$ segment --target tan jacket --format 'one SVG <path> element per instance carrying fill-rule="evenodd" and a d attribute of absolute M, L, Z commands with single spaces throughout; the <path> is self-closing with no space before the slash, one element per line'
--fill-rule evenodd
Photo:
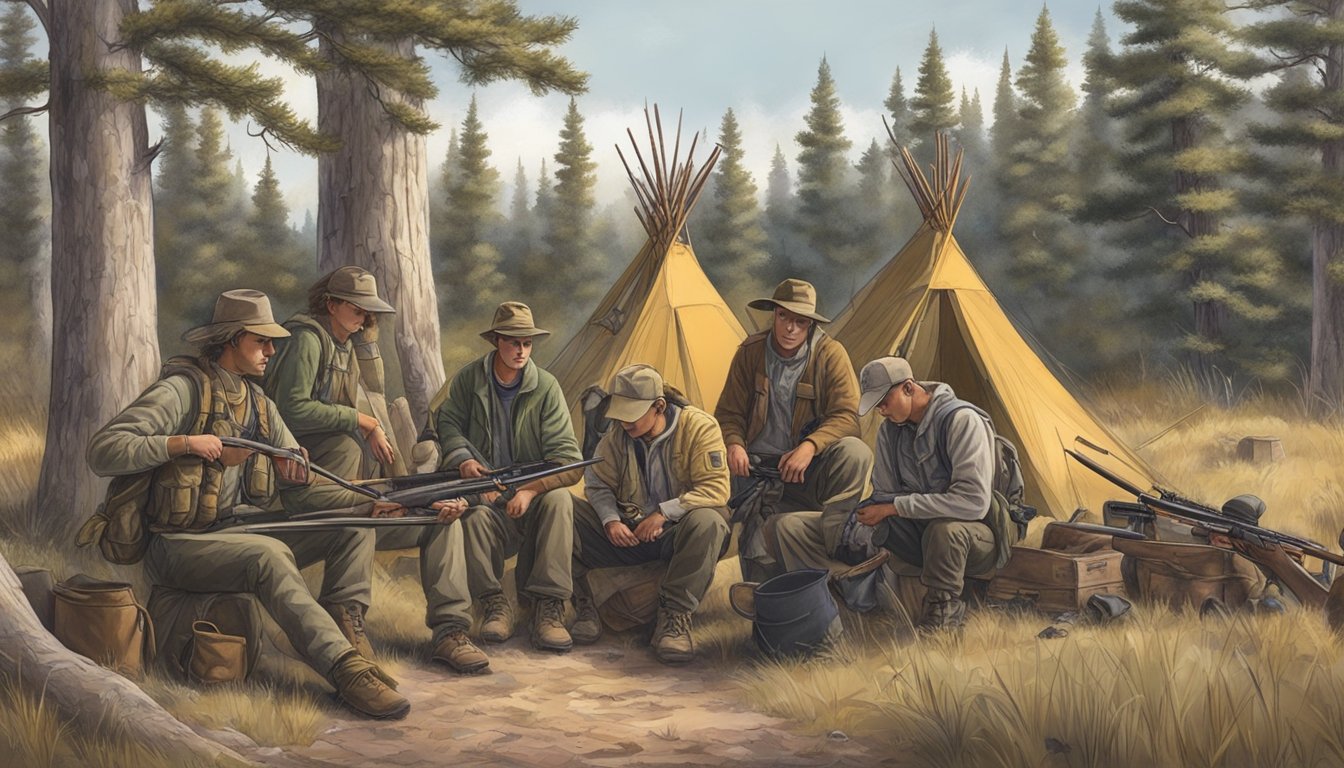
<path fill-rule="evenodd" d="M 796 390 L 792 429 L 795 441 L 802 428 L 814 419 L 821 421 L 807 437 L 816 447 L 818 454 L 843 437 L 860 435 L 857 412 L 859 391 L 856 374 L 844 347 L 818 327 L 811 340 L 809 357 Z M 727 445 L 749 445 L 764 429 L 769 409 L 770 384 L 766 372 L 766 347 L 769 331 L 751 335 L 742 342 L 735 355 L 715 411 Z"/>
<path fill-rule="evenodd" d="M 683 512 L 699 508 L 717 508 L 727 517 L 727 503 L 730 496 L 730 481 L 723 438 L 718 425 L 711 415 L 693 406 L 681 407 L 672 439 L 670 469 L 678 505 Z M 609 490 L 622 516 L 627 522 L 636 522 L 644 516 L 647 507 L 640 470 L 635 455 L 634 441 L 617 425 L 613 425 L 601 439 L 593 455 L 604 460 L 587 468 L 585 478 L 590 501 L 594 501 L 594 490 Z"/>

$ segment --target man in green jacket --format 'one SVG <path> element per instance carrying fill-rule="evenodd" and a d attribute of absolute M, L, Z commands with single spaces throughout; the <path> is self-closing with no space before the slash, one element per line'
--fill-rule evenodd
<path fill-rule="evenodd" d="M 304 659 L 333 683 L 341 700 L 354 710 L 373 717 L 400 717 L 410 710 L 409 702 L 394 691 L 392 680 L 354 646 L 355 638 L 322 608 L 367 596 L 372 566 L 373 538 L 367 530 L 347 529 L 326 532 L 257 534 L 207 530 L 243 506 L 270 507 L 275 493 L 274 468 L 284 480 L 301 485 L 300 465 L 221 445 L 219 435 L 242 437 L 287 449 L 299 447 L 273 403 L 244 377 L 262 375 L 274 350 L 273 340 L 290 334 L 273 321 L 268 298 L 257 290 L 230 290 L 219 296 L 211 323 L 188 331 L 183 338 L 202 347 L 200 358 L 172 358 L 165 367 L 163 376 L 93 436 L 88 449 L 89 466 L 100 476 L 150 474 L 145 523 L 152 532 L 144 560 L 150 582 L 190 592 L 253 592 Z M 394 505 L 373 504 L 349 490 L 334 488 L 325 498 L 336 507 L 355 507 L 363 514 L 388 515 L 403 511 Z M 322 589 L 314 600 L 298 568 L 319 561 L 324 563 Z M 288 497 L 284 507 L 291 512 L 313 511 Z"/>
<path fill-rule="evenodd" d="M 265 381 L 266 389 L 314 462 L 349 480 L 362 480 L 380 476 L 397 458 L 379 420 L 359 409 L 362 361 L 357 349 L 358 333 L 394 309 L 378 296 L 375 276 L 358 267 L 346 266 L 327 274 L 310 288 L 308 312 L 297 314 L 284 324 L 293 335 L 280 351 Z M 378 529 L 376 547 L 380 550 L 419 548 L 421 580 L 427 603 L 426 622 L 432 632 L 432 658 L 461 673 L 478 673 L 488 668 L 489 658 L 466 637 L 471 623 L 462 526 L 451 524 L 457 515 L 447 511 L 440 516 L 446 525 Z M 363 595 L 332 609 L 337 621 L 355 626 L 361 634 L 369 599 Z M 306 503 L 330 507 L 322 497 L 337 486 L 323 484 L 285 491 Z"/>
<path fill-rule="evenodd" d="M 562 389 L 555 378 L 530 359 L 534 342 L 550 334 L 536 327 L 529 306 L 509 300 L 497 308 L 491 328 L 480 334 L 494 349 L 458 371 L 431 407 L 431 424 L 441 448 L 441 470 L 458 470 L 463 477 L 475 477 L 516 464 L 545 461 L 561 464 L 582 460 Z M 482 640 L 501 643 L 514 633 L 514 610 L 501 585 L 506 557 L 517 552 L 516 580 L 519 596 L 534 602 L 530 639 L 538 649 L 562 652 L 569 650 L 573 642 L 563 622 L 564 606 L 572 595 L 573 504 L 566 488 L 582 478 L 581 469 L 529 483 L 506 501 L 488 493 L 462 517 L 468 560 L 468 576 L 472 599 L 483 607 Z"/>
<path fill-rule="evenodd" d="M 859 500 L 873 465 L 872 451 L 860 438 L 857 409 L 859 396 L 857 379 L 846 350 L 820 327 L 829 320 L 817 312 L 815 288 L 808 282 L 790 278 L 780 283 L 771 297 L 750 301 L 749 308 L 773 312 L 771 329 L 748 337 L 736 352 L 715 411 L 727 446 L 727 465 L 735 477 L 747 478 L 753 464 L 777 470 L 784 485 L 782 496 L 773 513 L 820 511 L 828 551 L 835 551 L 850 512 Z M 740 546 L 744 578 L 759 582 L 784 571 L 773 555 L 777 514 L 764 520 L 745 519 Z"/>
<path fill-rule="evenodd" d="M 660 587 L 656 626 L 651 643 L 657 658 L 664 663 L 682 663 L 694 658 L 690 620 L 711 584 L 717 561 L 727 549 L 729 532 L 727 503 L 730 483 L 721 431 L 711 415 L 665 393 L 662 377 L 651 365 L 633 365 L 618 371 L 613 380 L 606 415 L 614 422 L 599 442 L 594 455 L 604 461 L 588 467 L 585 477 L 586 500 L 575 498 L 575 575 L 578 615 L 572 630 L 576 643 L 596 642 L 602 627 L 584 576 L 591 569 L 665 561 L 669 566 Z"/>

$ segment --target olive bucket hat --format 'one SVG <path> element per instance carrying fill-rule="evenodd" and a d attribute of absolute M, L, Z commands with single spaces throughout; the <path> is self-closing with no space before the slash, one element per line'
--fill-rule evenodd
<path fill-rule="evenodd" d="M 227 341 L 241 331 L 245 330 L 269 338 L 283 338 L 291 335 L 289 331 L 275 322 L 268 297 L 260 291 L 249 289 L 235 289 L 221 293 L 217 299 L 211 322 L 188 330 L 181 336 L 184 341 L 195 344 L 207 344 Z"/>
<path fill-rule="evenodd" d="M 514 301 L 507 301 L 500 304 L 496 310 L 491 328 L 481 333 L 481 338 L 493 342 L 495 334 L 512 337 L 527 337 L 542 338 L 550 335 L 550 331 L 535 327 L 532 311 L 528 305 Z"/>
<path fill-rule="evenodd" d="M 334 298 L 346 301 L 370 313 L 394 313 L 396 309 L 378 296 L 376 279 L 374 275 L 357 266 L 343 266 L 332 272 L 327 278 L 327 294 Z"/>

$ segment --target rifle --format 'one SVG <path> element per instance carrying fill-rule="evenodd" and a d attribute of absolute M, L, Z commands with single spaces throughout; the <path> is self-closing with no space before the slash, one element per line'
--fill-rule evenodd
<path fill-rule="evenodd" d="M 1066 453 L 1092 471 L 1135 497 L 1138 504 L 1121 503 L 1111 505 L 1110 511 L 1129 518 L 1131 531 L 1160 516 L 1208 531 L 1210 544 L 1242 554 L 1281 583 L 1305 605 L 1324 608 L 1330 591 L 1303 567 L 1303 557 L 1312 557 L 1333 565 L 1344 565 L 1344 557 L 1311 540 L 1232 518 L 1213 508 L 1183 497 L 1168 489 L 1155 487 L 1156 495 L 1143 490 L 1116 475 L 1089 458 L 1066 448 Z"/>

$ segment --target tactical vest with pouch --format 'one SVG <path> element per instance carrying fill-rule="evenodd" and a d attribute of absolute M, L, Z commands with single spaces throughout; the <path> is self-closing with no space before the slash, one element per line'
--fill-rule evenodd
<path fill-rule="evenodd" d="M 190 532 L 206 529 L 216 522 L 220 513 L 219 500 L 225 468 L 218 460 L 210 461 L 193 454 L 183 454 L 156 468 L 144 472 L 112 478 L 103 503 L 79 531 L 76 544 L 83 547 L 97 540 L 105 558 L 120 565 L 141 561 L 148 546 L 150 533 Z M 171 358 L 164 365 L 159 379 L 180 375 L 193 383 L 195 411 L 185 435 L 214 434 L 269 442 L 272 430 L 260 387 L 244 380 L 247 391 L 237 410 L 229 402 L 212 362 L 184 356 Z M 253 452 L 245 461 L 240 472 L 241 502 L 263 506 L 275 495 L 275 478 L 270 458 Z"/>

